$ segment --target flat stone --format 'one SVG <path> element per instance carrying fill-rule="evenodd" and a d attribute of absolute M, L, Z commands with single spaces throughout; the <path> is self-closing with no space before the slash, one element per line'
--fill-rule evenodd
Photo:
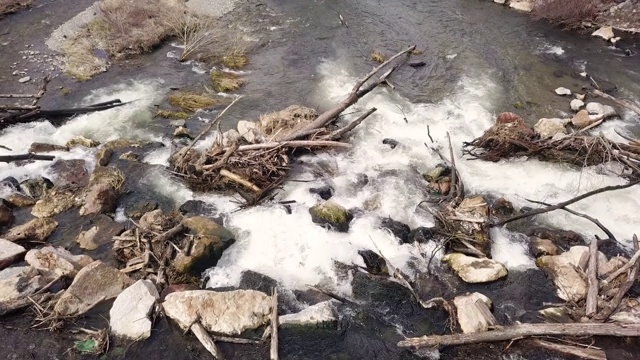
<path fill-rule="evenodd" d="M 572 94 L 571 90 L 563 87 L 560 87 L 555 89 L 555 93 L 558 95 L 564 96 L 568 96 Z"/>
<path fill-rule="evenodd" d="M 576 113 L 576 114 L 571 120 L 571 122 L 576 128 L 581 129 L 586 127 L 594 123 L 594 120 L 590 118 L 589 114 L 587 110 L 581 110 Z"/>
<path fill-rule="evenodd" d="M 55 184 L 58 186 L 65 186 L 69 185 L 76 186 L 85 186 L 88 184 L 90 175 L 87 169 L 85 160 L 79 159 L 73 159 L 69 160 L 58 160 L 50 167 L 54 175 L 53 179 Z"/>
<path fill-rule="evenodd" d="M 259 133 L 256 123 L 250 121 L 242 120 L 237 123 L 237 130 L 240 135 L 249 143 L 253 143 L 257 141 L 257 137 Z"/>
<path fill-rule="evenodd" d="M 16 302 L 21 299 L 25 299 L 28 296 L 32 295 L 47 284 L 47 279 L 40 275 L 37 270 L 30 266 L 23 266 L 19 267 L 10 267 L 0 271 L 0 316 L 15 310 Z"/>
<path fill-rule="evenodd" d="M 163 306 L 166 315 L 175 321 L 182 329 L 186 330 L 198 320 L 207 331 L 227 335 L 238 335 L 247 330 L 257 328 L 267 323 L 271 312 L 271 297 L 261 292 L 253 290 L 239 290 L 220 292 L 205 290 L 193 290 L 172 293 L 166 296 Z"/>
<path fill-rule="evenodd" d="M 32 79 L 28 76 L 24 76 L 26 77 L 22 77 L 17 81 L 20 83 L 25 83 L 30 81 Z"/>
<path fill-rule="evenodd" d="M 308 307 L 297 313 L 278 316 L 280 325 L 316 325 L 324 323 L 337 321 L 336 308 L 333 299 L 329 301 L 324 301 Z"/>
<path fill-rule="evenodd" d="M 497 321 L 490 310 L 492 303 L 490 299 L 483 294 L 475 292 L 475 293 L 468 294 L 455 297 L 453 301 L 456 308 L 456 314 L 458 321 L 463 333 L 470 333 L 487 331 L 489 327 L 497 325 Z"/>
<path fill-rule="evenodd" d="M 112 242 L 113 236 L 119 235 L 124 229 L 124 224 L 116 222 L 106 215 L 99 215 L 91 220 L 90 224 L 82 231 L 80 233 L 76 239 L 76 241 L 82 249 L 90 250 L 94 250 L 103 245 Z"/>
<path fill-rule="evenodd" d="M 565 121 L 561 119 L 557 118 L 542 118 L 534 125 L 534 130 L 542 139 L 546 139 L 551 138 L 558 134 L 566 134 Z"/>
<path fill-rule="evenodd" d="M 98 303 L 115 297 L 134 282 L 128 276 L 116 269 L 98 260 L 86 266 L 79 271 L 71 285 L 60 298 L 54 308 L 55 313 L 61 316 L 76 316 L 81 315 L 92 308 Z"/>
<path fill-rule="evenodd" d="M 25 240 L 40 242 L 44 242 L 53 231 L 57 228 L 58 224 L 54 219 L 48 218 L 36 218 L 22 225 L 17 226 L 9 230 L 4 236 L 6 240 L 14 242 Z"/>
<path fill-rule="evenodd" d="M 592 36 L 599 37 L 607 41 L 615 37 L 614 31 L 612 26 L 604 26 L 592 33 Z"/>
<path fill-rule="evenodd" d="M 458 253 L 452 253 L 445 256 L 442 261 L 447 263 L 461 279 L 468 283 L 482 283 L 494 281 L 506 276 L 508 272 L 504 265 L 494 260 L 487 258 L 477 258 Z"/>
<path fill-rule="evenodd" d="M 26 250 L 25 248 L 19 245 L 4 239 L 0 239 L 0 270 L 5 268 L 20 260 L 23 254 L 25 254 Z"/>
<path fill-rule="evenodd" d="M 119 336 L 136 340 L 143 340 L 151 336 L 152 323 L 149 317 L 153 310 L 156 302 L 159 298 L 158 292 L 154 284 L 149 280 L 139 280 L 119 294 L 114 302 L 109 314 L 111 318 L 109 322 L 112 335 Z"/>
<path fill-rule="evenodd" d="M 574 99 L 570 102 L 570 106 L 571 110 L 576 111 L 578 111 L 585 105 L 583 101 L 578 99 Z"/>
<path fill-rule="evenodd" d="M 52 279 L 61 276 L 72 278 L 85 266 L 93 262 L 92 258 L 86 255 L 74 255 L 65 249 L 60 247 L 46 246 L 42 248 L 29 250 L 25 256 L 26 262 L 48 278 Z"/>

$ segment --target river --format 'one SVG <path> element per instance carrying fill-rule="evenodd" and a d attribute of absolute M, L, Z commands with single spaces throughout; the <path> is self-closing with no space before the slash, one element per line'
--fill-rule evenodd
<path fill-rule="evenodd" d="M 624 39 L 623 46 L 632 52 L 632 57 L 598 39 L 552 28 L 548 24 L 532 22 L 529 17 L 488 1 L 469 0 L 395 1 L 357 0 L 292 1 L 268 0 L 240 5 L 221 20 L 252 45 L 250 64 L 243 73 L 248 82 L 239 93 L 245 95 L 223 120 L 223 131 L 234 126 L 236 122 L 297 103 L 325 110 L 348 93 L 356 80 L 371 70 L 370 52 L 377 49 L 390 56 L 414 43 L 423 53 L 412 58 L 427 63 L 422 68 L 401 67 L 390 80 L 396 89 L 380 88 L 359 102 L 355 111 L 375 106 L 379 110 L 356 129 L 352 138 L 353 149 L 347 152 L 328 152 L 300 158 L 293 177 L 306 182 L 286 182 L 277 200 L 294 200 L 289 213 L 280 205 L 262 205 L 236 212 L 234 199 L 221 195 L 194 193 L 160 166 L 151 166 L 141 177 L 137 188 L 173 207 L 189 199 L 205 200 L 237 235 L 237 243 L 226 251 L 217 266 L 207 273 L 209 288 L 242 286 L 244 272 L 250 270 L 277 280 L 290 310 L 303 308 L 306 285 L 321 286 L 347 297 L 363 300 L 366 311 L 345 307 L 341 313 L 340 336 L 331 328 L 300 333 L 286 331 L 281 336 L 283 359 L 410 359 L 417 355 L 395 349 L 395 343 L 404 336 L 419 336 L 431 330 L 444 331 L 444 316 L 434 311 L 423 312 L 393 283 L 381 283 L 343 269 L 338 264 L 365 265 L 357 250 L 378 248 L 393 264 L 411 276 L 423 276 L 427 266 L 422 255 L 434 249 L 399 244 L 391 234 L 379 228 L 380 217 L 390 217 L 413 227 L 434 225 L 433 216 L 416 205 L 427 196 L 421 174 L 441 161 L 427 146 L 427 126 L 437 148 L 446 151 L 448 132 L 468 193 L 507 197 L 517 208 L 530 205 L 526 198 L 555 202 L 607 185 L 623 182 L 599 167 L 579 169 L 570 166 L 520 159 L 490 163 L 465 159 L 461 153 L 462 142 L 472 140 L 492 125 L 498 112 L 517 111 L 532 125 L 540 118 L 569 113 L 569 99 L 557 96 L 553 90 L 560 85 L 578 91 L 589 83 L 575 74 L 586 71 L 602 83 L 615 84 L 621 97 L 640 100 L 640 65 L 637 39 Z M 203 83 L 198 64 L 178 64 L 167 53 L 176 50 L 169 44 L 150 55 L 115 68 L 83 85 L 59 78 L 52 84 L 69 86 L 76 91 L 69 96 L 44 99 L 47 105 L 89 104 L 115 98 L 138 101 L 121 108 L 77 117 L 57 128 L 45 122 L 14 126 L 0 134 L 0 143 L 21 153 L 34 141 L 61 143 L 78 134 L 104 141 L 119 138 L 141 138 L 165 143 L 166 147 L 147 153 L 143 161 L 151 165 L 166 165 L 171 151 L 171 127 L 152 118 L 153 105 L 160 103 L 169 88 Z M 494 285 L 465 287 L 465 291 L 484 290 L 494 301 L 498 320 L 515 321 L 540 308 L 543 302 L 554 301 L 553 290 L 528 253 L 525 236 L 505 229 L 494 229 L 492 257 L 509 267 L 509 279 Z M 589 198 L 573 208 L 596 217 L 624 241 L 629 241 L 640 219 L 640 190 L 632 188 Z M 355 218 L 348 233 L 330 232 L 313 224 L 307 210 L 320 200 L 307 190 L 324 184 L 334 188 L 334 201 L 348 208 L 370 208 Z M 550 358 L 524 346 L 501 355 L 501 349 L 482 346 L 443 351 L 441 359 L 474 357 L 474 351 L 484 351 L 487 359 Z M 581 233 L 588 238 L 601 233 L 590 223 L 567 214 L 555 212 L 537 218 L 538 223 Z M 13 176 L 20 180 L 36 174 L 50 175 L 47 163 L 36 163 L 25 166 L 0 165 L 0 177 Z M 621 109 L 622 118 L 610 121 L 597 130 L 618 141 L 614 128 L 637 133 L 638 118 Z M 57 156 L 84 159 L 94 166 L 94 151 L 77 149 Z M 213 114 L 207 113 L 187 122 L 193 133 L 204 127 Z M 455 294 L 461 284 L 443 285 L 436 280 L 434 295 Z M 240 358 L 257 358 L 255 351 L 225 349 Z M 401 143 L 393 150 L 381 142 L 388 137 Z M 132 358 L 155 353 L 146 344 Z M 365 185 L 358 181 L 363 173 L 370 181 Z M 198 146 L 213 143 L 213 134 Z M 25 26 L 19 18 L 10 20 L 17 26 Z"/>

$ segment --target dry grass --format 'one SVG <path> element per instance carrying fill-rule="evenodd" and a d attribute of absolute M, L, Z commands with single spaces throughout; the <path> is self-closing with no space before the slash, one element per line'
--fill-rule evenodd
<path fill-rule="evenodd" d="M 185 112 L 179 112 L 167 110 L 160 110 L 156 112 L 155 117 L 158 117 L 168 119 L 181 119 L 185 120 L 189 118 L 191 116 Z"/>
<path fill-rule="evenodd" d="M 33 0 L 0 0 L 0 18 L 7 14 L 13 13 L 17 11 L 30 6 L 33 2 Z"/>
<path fill-rule="evenodd" d="M 380 63 L 384 63 L 385 59 L 386 61 L 386 57 L 383 53 L 376 50 L 375 50 L 371 53 L 370 58 L 371 60 Z"/>
<path fill-rule="evenodd" d="M 211 72 L 211 78 L 213 85 L 215 91 L 220 92 L 229 92 L 238 90 L 244 83 L 244 80 L 235 74 L 227 72 L 217 71 Z"/>
<path fill-rule="evenodd" d="M 94 44 L 88 37 L 78 36 L 76 39 L 68 41 L 64 46 L 63 50 L 66 56 L 65 67 L 65 72 L 69 75 L 80 81 L 84 81 L 88 80 L 93 76 L 99 73 L 106 71 L 108 65 L 106 60 L 99 58 L 94 55 Z"/>
<path fill-rule="evenodd" d="M 568 28 L 573 28 L 580 27 L 583 22 L 592 22 L 596 19 L 600 12 L 609 7 L 615 1 L 611 0 L 537 0 L 531 15 L 537 20 L 545 20 L 557 25 Z"/>
<path fill-rule="evenodd" d="M 225 67 L 232 69 L 238 69 L 244 67 L 248 62 L 247 51 L 248 50 L 237 42 L 230 46 L 222 57 L 222 62 Z"/>
<path fill-rule="evenodd" d="M 224 103 L 223 99 L 209 95 L 190 92 L 177 92 L 169 96 L 168 101 L 172 106 L 182 109 L 183 111 L 194 112 L 199 109 L 206 109 Z"/>
<path fill-rule="evenodd" d="M 184 12 L 179 16 L 169 16 L 168 24 L 171 28 L 174 34 L 182 41 L 184 48 L 179 60 L 184 61 L 190 58 L 196 52 L 212 44 L 217 41 L 214 31 L 214 20 L 210 17 L 198 15 L 188 12 Z"/>

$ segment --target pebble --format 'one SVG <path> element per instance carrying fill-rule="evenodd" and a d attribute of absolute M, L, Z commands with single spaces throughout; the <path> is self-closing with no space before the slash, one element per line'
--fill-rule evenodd
<path fill-rule="evenodd" d="M 26 76 L 21 78 L 17 81 L 20 83 L 25 83 L 31 80 L 32 79 L 28 76 Z"/>
<path fill-rule="evenodd" d="M 566 95 L 571 95 L 571 90 L 568 89 L 563 87 L 560 87 L 555 90 L 556 94 L 563 96 Z"/>
<path fill-rule="evenodd" d="M 570 106 L 573 111 L 577 111 L 584 106 L 584 102 L 583 101 L 578 99 L 575 99 L 570 102 Z"/>

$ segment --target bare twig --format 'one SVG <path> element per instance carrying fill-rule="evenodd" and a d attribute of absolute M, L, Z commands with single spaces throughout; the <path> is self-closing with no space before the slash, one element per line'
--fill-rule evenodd
<path fill-rule="evenodd" d="M 264 149 L 271 149 L 281 147 L 288 147 L 292 148 L 301 147 L 330 147 L 351 148 L 352 146 L 351 144 L 333 141 L 319 140 L 313 140 L 305 141 L 303 140 L 297 141 L 284 141 L 264 143 L 245 145 L 238 147 L 237 151 L 241 152 L 244 151 L 248 151 Z"/>
<path fill-rule="evenodd" d="M 329 140 L 333 140 L 338 139 L 342 137 L 347 133 L 352 130 L 364 120 L 374 112 L 378 110 L 375 107 L 370 109 L 355 120 L 349 124 L 342 128 L 337 130 L 330 134 L 324 137 Z"/>

